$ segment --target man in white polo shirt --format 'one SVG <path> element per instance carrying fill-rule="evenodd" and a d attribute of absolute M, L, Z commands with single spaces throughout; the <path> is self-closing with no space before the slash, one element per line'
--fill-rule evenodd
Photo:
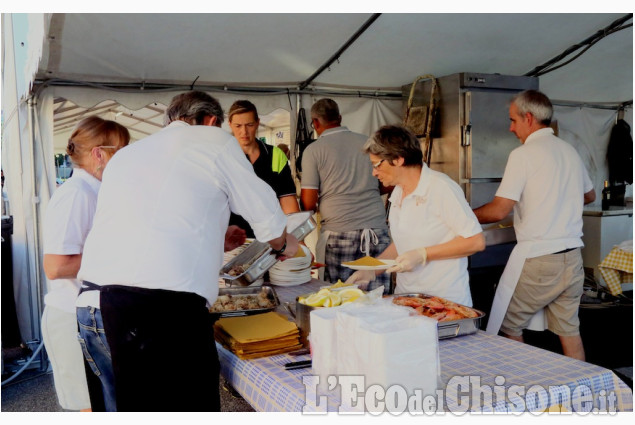
<path fill-rule="evenodd" d="M 495 197 L 491 202 L 474 210 L 480 223 L 498 222 L 514 211 L 514 225 L 517 242 L 498 285 L 486 332 L 498 334 L 499 328 L 506 337 L 523 342 L 523 330 L 528 328 L 534 316 L 538 317 L 544 311 L 547 328 L 559 336 L 565 355 L 584 361 L 584 350 L 579 332 L 578 310 L 583 288 L 584 276 L 581 254 L 582 219 L 583 205 L 595 201 L 593 185 L 579 156 L 572 146 L 555 136 L 550 126 L 553 110 L 550 100 L 542 92 L 528 90 L 515 95 L 509 109 L 510 129 L 523 144 L 510 154 L 503 178 Z"/>
<path fill-rule="evenodd" d="M 220 128 L 224 116 L 219 102 L 204 92 L 192 91 L 176 96 L 166 111 L 164 129 L 133 144 L 125 155 L 113 157 L 104 173 L 92 229 L 86 239 L 79 276 L 84 292 L 77 299 L 77 314 L 87 359 L 103 384 L 107 411 L 217 411 L 221 408 L 218 387 L 219 362 L 214 339 L 213 323 L 208 310 L 218 296 L 218 275 L 231 234 L 227 234 L 230 212 L 236 212 L 245 218 L 260 241 L 269 243 L 276 254 L 282 257 L 295 255 L 299 241 L 286 232 L 287 219 L 272 188 L 257 177 L 234 137 Z"/>

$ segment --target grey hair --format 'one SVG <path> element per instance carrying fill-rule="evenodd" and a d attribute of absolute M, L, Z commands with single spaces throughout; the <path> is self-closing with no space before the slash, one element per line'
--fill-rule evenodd
<path fill-rule="evenodd" d="M 527 90 L 516 94 L 510 102 L 515 104 L 520 115 L 525 115 L 526 113 L 530 113 L 542 124 L 546 126 L 550 125 L 553 114 L 553 107 L 551 102 L 547 96 L 541 92 L 534 90 Z"/>
<path fill-rule="evenodd" d="M 314 103 L 311 108 L 311 114 L 316 117 L 320 119 L 323 123 L 328 124 L 333 124 L 335 123 L 339 125 L 341 122 L 341 117 L 338 105 L 334 100 L 327 98 L 323 98 Z"/>
<path fill-rule="evenodd" d="M 220 127 L 224 120 L 224 116 L 222 108 L 220 104 L 216 99 L 204 92 L 200 91 L 192 91 L 180 94 L 174 97 L 165 112 L 164 119 L 164 125 L 167 125 L 174 121 L 179 120 L 184 121 L 192 125 L 202 125 L 206 116 L 213 116 L 217 118 L 216 125 Z"/>
<path fill-rule="evenodd" d="M 390 165 L 395 160 L 400 157 L 404 158 L 404 166 L 421 166 L 423 162 L 423 155 L 420 142 L 412 132 L 404 127 L 396 125 L 384 125 L 373 134 L 362 147 L 362 151 L 367 154 L 372 154 L 389 161 Z"/>

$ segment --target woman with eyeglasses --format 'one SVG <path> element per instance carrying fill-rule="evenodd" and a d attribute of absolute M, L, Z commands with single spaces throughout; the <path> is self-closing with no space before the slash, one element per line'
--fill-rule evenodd
<path fill-rule="evenodd" d="M 386 186 L 395 186 L 390 199 L 389 224 L 393 242 L 376 258 L 395 259 L 397 263 L 385 272 L 397 272 L 396 293 L 422 293 L 438 296 L 468 306 L 472 306 L 466 257 L 485 249 L 485 240 L 481 228 L 460 187 L 445 174 L 429 169 L 424 162 L 419 140 L 411 131 L 399 126 L 383 126 L 366 143 L 363 148 L 373 166 L 373 174 Z M 374 280 L 376 272 L 372 270 L 356 271 L 347 281 L 362 284 Z"/>
<path fill-rule="evenodd" d="M 81 263 L 83 246 L 88 233 L 91 228 L 96 207 L 98 193 L 104 169 L 114 154 L 129 143 L 130 137 L 128 130 L 118 123 L 93 116 L 79 122 L 69 138 L 66 152 L 72 160 L 74 171 L 71 177 L 56 189 L 48 204 L 44 224 L 44 270 L 48 278 L 48 291 L 44 299 L 45 307 L 42 318 L 42 330 L 45 347 L 52 366 L 56 392 L 61 407 L 68 410 L 90 411 L 91 407 L 82 351 L 78 338 L 78 328 L 75 304 L 81 284 L 76 278 Z"/>

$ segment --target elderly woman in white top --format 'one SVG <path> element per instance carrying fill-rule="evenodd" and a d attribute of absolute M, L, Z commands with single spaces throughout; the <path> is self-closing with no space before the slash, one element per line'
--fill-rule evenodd
<path fill-rule="evenodd" d="M 397 126 L 383 126 L 364 144 L 364 152 L 368 154 L 373 167 L 373 174 L 386 186 L 395 186 L 390 199 L 389 225 L 393 242 L 377 259 L 395 259 L 397 263 L 385 272 L 397 272 L 397 283 L 395 293 L 424 293 L 441 297 L 468 306 L 472 306 L 466 257 L 485 248 L 485 240 L 481 228 L 460 187 L 445 174 L 429 169 L 424 163 L 419 140 L 407 129 Z M 376 274 L 384 271 L 363 270 L 355 273 L 346 281 L 364 284 L 374 279 Z"/>
<path fill-rule="evenodd" d="M 67 146 L 67 152 L 73 163 L 73 175 L 55 191 L 48 205 L 44 225 L 44 270 L 49 280 L 42 320 L 43 340 L 52 366 L 55 387 L 59 402 L 64 409 L 90 411 L 91 407 L 81 348 L 77 338 L 78 331 L 75 303 L 81 284 L 76 278 L 80 266 L 85 239 L 92 226 L 102 174 L 106 165 L 115 152 L 129 143 L 129 131 L 120 124 L 94 116 L 81 120 L 72 133 Z"/>

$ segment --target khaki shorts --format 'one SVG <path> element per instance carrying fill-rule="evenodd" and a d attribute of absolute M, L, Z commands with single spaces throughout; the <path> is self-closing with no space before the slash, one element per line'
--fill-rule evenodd
<path fill-rule="evenodd" d="M 583 292 L 584 274 L 580 247 L 566 253 L 545 255 L 526 260 L 520 277 L 501 327 L 501 331 L 510 336 L 520 336 L 534 314 L 544 307 L 548 329 L 559 336 L 574 336 L 579 335 L 579 324 L 578 311 L 581 297 Z"/>

